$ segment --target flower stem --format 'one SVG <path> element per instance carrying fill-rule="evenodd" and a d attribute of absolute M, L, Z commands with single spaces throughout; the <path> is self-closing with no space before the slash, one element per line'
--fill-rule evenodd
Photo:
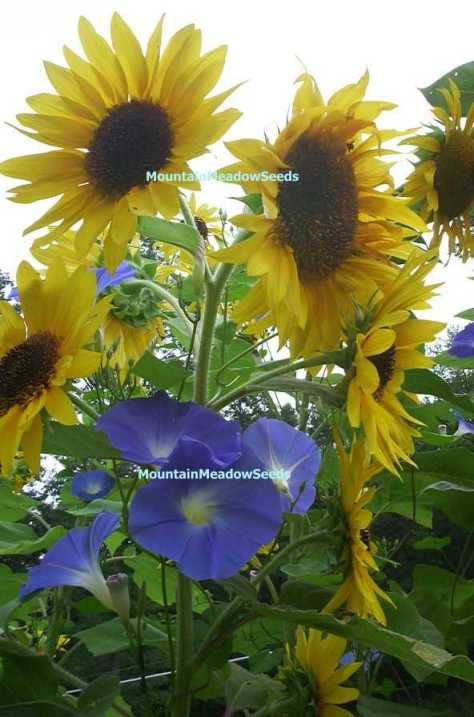
<path fill-rule="evenodd" d="M 178 573 L 177 595 L 176 602 L 177 615 L 176 634 L 176 652 L 175 661 L 176 667 L 171 712 L 172 717 L 189 717 L 191 704 L 190 684 L 192 675 L 190 655 L 192 655 L 193 635 L 192 585 L 192 581 L 182 574 Z"/>
<path fill-rule="evenodd" d="M 213 345 L 216 320 L 221 299 L 226 283 L 231 275 L 234 268 L 233 264 L 220 264 L 214 273 L 206 279 L 206 298 L 200 331 L 199 343 L 197 353 L 197 362 L 195 374 L 195 383 L 194 400 L 199 403 L 206 404 L 208 397 L 208 386 L 210 359 Z M 249 232 L 240 232 L 235 242 L 239 242 L 249 236 Z"/>
<path fill-rule="evenodd" d="M 87 415 L 95 421 L 100 417 L 96 410 L 85 401 L 73 393 L 69 393 L 69 397 L 72 403 L 83 413 Z"/>

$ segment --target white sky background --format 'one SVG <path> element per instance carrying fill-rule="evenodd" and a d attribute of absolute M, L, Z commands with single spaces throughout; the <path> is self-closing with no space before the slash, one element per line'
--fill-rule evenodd
<path fill-rule="evenodd" d="M 334 0 L 327 2 L 296 0 L 284 3 L 268 0 L 211 1 L 165 0 L 158 2 L 147 0 L 17 0 L 0 4 L 0 66 L 1 70 L 0 159 L 42 151 L 49 148 L 23 136 L 3 123 L 15 121 L 15 114 L 28 110 L 24 97 L 51 90 L 42 65 L 43 58 L 64 65 L 61 49 L 64 44 L 80 52 L 77 30 L 77 18 L 83 14 L 109 39 L 109 18 L 116 9 L 131 26 L 144 46 L 161 13 L 166 12 L 166 38 L 183 25 L 194 22 L 202 29 L 205 50 L 221 44 L 229 45 L 228 59 L 220 87 L 224 88 L 244 80 L 248 81 L 225 106 L 237 106 L 244 114 L 231 130 L 226 139 L 263 136 L 264 129 L 272 135 L 277 123 L 283 124 L 293 93 L 293 82 L 302 69 L 302 62 L 314 74 L 325 97 L 343 85 L 357 80 L 367 67 L 372 75 L 367 98 L 394 101 L 399 107 L 383 117 L 383 126 L 401 129 L 416 127 L 431 119 L 429 107 L 417 88 L 427 85 L 455 66 L 474 59 L 473 29 L 474 9 L 469 13 L 467 0 L 451 0 L 448 5 L 438 5 L 431 0 L 400 0 L 396 3 L 378 0 Z M 13 274 L 19 261 L 27 256 L 30 239 L 21 237 L 23 229 L 42 213 L 50 202 L 21 205 L 8 202 L 4 192 L 17 181 L 0 177 L 1 232 L 0 241 L 0 267 Z M 433 318 L 448 321 L 461 310 L 472 307 L 472 266 L 452 259 L 448 267 L 440 267 L 432 276 L 436 281 L 445 280 L 441 294 L 433 303 Z M 224 205 L 226 196 L 241 194 L 238 187 L 207 182 L 203 187 L 205 200 Z M 196 169 L 216 169 L 231 159 L 222 146 L 194 165 Z M 239 208 L 236 204 L 226 202 L 231 214 Z"/>

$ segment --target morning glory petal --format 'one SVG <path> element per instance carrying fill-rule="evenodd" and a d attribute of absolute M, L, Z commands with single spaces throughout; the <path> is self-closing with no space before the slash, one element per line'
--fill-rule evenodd
<path fill-rule="evenodd" d="M 243 434 L 242 440 L 244 449 L 250 449 L 267 470 L 285 471 L 289 473 L 289 478 L 287 482 L 288 495 L 281 492 L 282 510 L 304 514 L 314 503 L 316 493 L 315 486 L 315 478 L 320 466 L 321 458 L 319 449 L 313 440 L 302 432 L 283 422 L 276 419 L 261 418 L 249 426 Z"/>
<path fill-rule="evenodd" d="M 71 493 L 76 497 L 86 502 L 89 502 L 96 499 L 103 498 L 108 495 L 115 485 L 114 479 L 105 471 L 98 470 L 96 471 L 89 471 L 76 473 L 71 483 Z"/>
<path fill-rule="evenodd" d="M 217 480 L 211 478 L 181 479 L 155 479 L 138 490 L 130 506 L 129 527 L 131 535 L 141 546 L 154 553 L 176 561 L 178 568 L 188 577 L 198 580 L 228 578 L 235 574 L 255 553 L 263 545 L 271 541 L 276 535 L 280 527 L 282 512 L 280 498 L 271 481 L 265 480 L 239 480 L 235 479 Z M 207 468 L 216 471 L 216 464 L 207 465 L 199 464 L 191 442 L 182 442 L 166 470 L 173 466 L 175 470 Z"/>
<path fill-rule="evenodd" d="M 126 261 L 122 261 L 119 265 L 114 273 L 110 274 L 104 267 L 97 268 L 95 271 L 97 284 L 97 294 L 100 294 L 108 288 L 119 284 L 128 279 L 134 278 L 136 275 L 136 268 Z"/>
<path fill-rule="evenodd" d="M 459 358 L 465 358 L 474 357 L 474 321 L 468 325 L 454 337 L 448 353 Z"/>
<path fill-rule="evenodd" d="M 106 433 L 113 446 L 119 450 L 123 458 L 139 464 L 161 466 L 167 465 L 183 441 L 192 441 L 195 453 L 204 464 L 208 462 L 224 467 L 235 461 L 240 454 L 241 444 L 239 427 L 237 422 L 226 420 L 209 409 L 192 402 L 180 402 L 167 396 L 166 392 L 159 392 L 154 397 L 127 400 L 117 404 L 96 422 L 96 428 Z"/>
<path fill-rule="evenodd" d="M 110 512 L 102 512 L 95 519 L 91 526 L 84 528 L 73 528 L 49 550 L 39 564 L 31 568 L 28 572 L 28 581 L 20 588 L 20 599 L 26 598 L 29 594 L 42 589 L 68 585 L 82 587 L 88 590 L 98 597 L 105 605 L 110 605 L 110 599 L 103 575 L 98 564 L 98 556 L 100 548 L 105 539 L 116 529 L 119 523 L 118 516 Z"/>

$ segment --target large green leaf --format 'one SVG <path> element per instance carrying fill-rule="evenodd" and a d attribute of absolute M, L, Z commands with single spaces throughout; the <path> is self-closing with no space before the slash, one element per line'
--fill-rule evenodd
<path fill-rule="evenodd" d="M 457 317 L 465 319 L 469 321 L 474 321 L 474 308 L 470 308 L 472 309 L 464 310 L 464 311 L 457 314 L 456 315 Z"/>
<path fill-rule="evenodd" d="M 21 494 L 13 492 L 11 482 L 0 478 L 0 520 L 15 521 L 22 519 L 31 508 L 37 507 L 37 503 L 29 498 Z"/>
<path fill-rule="evenodd" d="M 380 699 L 365 695 L 360 695 L 357 705 L 357 711 L 360 717 L 459 717 L 458 714 L 449 710 L 433 710 L 421 708 L 418 706 L 411 706 Z"/>
<path fill-rule="evenodd" d="M 74 636 L 82 642 L 94 657 L 112 653 L 116 653 L 129 648 L 129 640 L 126 631 L 119 618 L 115 618 L 99 624 L 93 627 L 75 633 Z M 166 634 L 148 622 L 143 627 L 143 641 L 145 645 L 157 646 L 167 644 L 167 638 Z"/>
<path fill-rule="evenodd" d="M 438 90 L 449 88 L 449 80 L 454 81 L 458 87 L 461 93 L 461 104 L 463 116 L 467 115 L 470 107 L 474 100 L 474 61 L 470 61 L 451 70 L 428 86 L 420 90 L 424 96 L 432 106 L 439 106 L 449 110 L 442 95 Z"/>
<path fill-rule="evenodd" d="M 154 217 L 145 217 L 141 216 L 138 221 L 138 227 L 141 234 L 150 239 L 172 245 L 185 250 L 194 256 L 199 245 L 199 235 L 198 231 L 189 225 L 184 223 L 172 222 L 162 219 Z"/>
<path fill-rule="evenodd" d="M 406 372 L 405 378 L 404 389 L 411 392 L 429 395 L 441 398 L 470 414 L 474 414 L 474 404 L 467 396 L 454 394 L 451 389 L 448 383 L 440 377 L 427 369 L 413 369 Z"/>
<path fill-rule="evenodd" d="M 91 426 L 81 425 L 67 426 L 54 422 L 49 422 L 45 429 L 42 451 L 44 453 L 62 456 L 67 456 L 80 459 L 93 458 L 120 458 L 120 454 L 110 445 L 105 434 L 96 430 Z"/>
<path fill-rule="evenodd" d="M 442 352 L 435 357 L 435 362 L 436 364 L 456 369 L 474 369 L 474 357 L 460 358 L 453 356 L 447 352 Z"/>
<path fill-rule="evenodd" d="M 94 680 L 80 695 L 77 706 L 77 717 L 103 717 L 108 709 L 111 708 L 114 702 L 118 697 L 120 692 L 120 686 L 118 677 L 111 675 L 103 675 Z"/>
<path fill-rule="evenodd" d="M 5 641 L 2 645 L 2 656 L 3 670 L 0 681 L 0 715 L 7 717 L 63 717 L 77 714 L 72 700 L 67 700 L 61 697 L 58 690 L 59 683 L 50 660 L 47 656 L 41 655 L 24 654 L 24 649 L 19 648 L 13 643 L 9 643 Z"/>
<path fill-rule="evenodd" d="M 155 388 L 167 389 L 180 384 L 190 373 L 180 362 L 174 359 L 163 361 L 159 359 L 149 352 L 145 353 L 133 369 L 134 373 L 152 384 Z"/>
<path fill-rule="evenodd" d="M 298 610 L 289 605 L 269 606 L 260 603 L 251 607 L 261 615 L 268 617 L 274 617 L 286 622 L 313 627 L 348 639 L 357 641 L 363 647 L 374 648 L 385 654 L 392 656 L 413 667 L 439 673 L 474 684 L 474 663 L 465 655 L 453 655 L 445 650 L 421 640 L 397 633 L 389 629 L 375 623 L 355 617 L 346 622 L 314 610 Z"/>
<path fill-rule="evenodd" d="M 0 605 L 4 605 L 17 597 L 20 586 L 26 581 L 26 575 L 22 573 L 13 573 L 7 565 L 0 565 Z"/>
<path fill-rule="evenodd" d="M 64 528 L 57 526 L 52 528 L 39 537 L 34 532 L 29 526 L 16 523 L 8 523 L 4 522 L 0 524 L 0 555 L 27 555 L 48 549 L 53 544 L 59 540 L 66 532 Z"/>

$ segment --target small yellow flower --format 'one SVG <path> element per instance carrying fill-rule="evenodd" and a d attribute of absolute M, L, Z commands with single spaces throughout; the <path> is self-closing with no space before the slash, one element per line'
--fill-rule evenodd
<path fill-rule="evenodd" d="M 385 296 L 379 295 L 373 303 L 370 324 L 367 330 L 358 333 L 355 338 L 356 347 L 347 397 L 347 414 L 352 428 L 363 428 L 369 453 L 387 469 L 397 475 L 401 460 L 414 464 L 410 457 L 415 448 L 413 439 L 419 435 L 414 426 L 420 423 L 403 406 L 399 399 L 403 393 L 416 401 L 416 396 L 403 391 L 406 369 L 431 368 L 433 361 L 418 350 L 419 346 L 433 340 L 436 334 L 444 328 L 444 323 L 413 318 L 412 310 L 429 308 L 427 300 L 433 296 L 435 285 L 424 285 L 424 278 L 433 266 L 433 257 L 415 253 L 406 264 L 390 288 L 385 290 Z"/>
<path fill-rule="evenodd" d="M 356 700 L 360 692 L 354 688 L 341 686 L 361 667 L 361 662 L 353 662 L 344 666 L 339 666 L 341 658 L 346 651 L 347 643 L 345 639 L 329 634 L 323 635 L 320 631 L 310 628 L 307 634 L 302 626 L 297 626 L 296 635 L 295 656 L 298 663 L 309 675 L 312 682 L 314 707 L 316 717 L 352 717 L 352 713 L 338 706 Z"/>
<path fill-rule="evenodd" d="M 340 501 L 346 527 L 346 543 L 344 554 L 347 566 L 347 574 L 343 583 L 326 606 L 323 612 L 333 612 L 343 605 L 349 611 L 363 618 L 372 617 L 382 624 L 386 625 L 386 619 L 378 597 L 390 603 L 390 598 L 377 584 L 370 575 L 371 571 L 378 572 L 378 567 L 374 559 L 376 548 L 370 537 L 370 527 L 373 515 L 366 507 L 374 495 L 374 490 L 367 488 L 365 484 L 381 470 L 381 466 L 368 462 L 364 442 L 360 439 L 353 445 L 349 455 L 345 451 L 337 433 L 335 439 L 340 462 L 341 477 L 340 490 Z"/>
<path fill-rule="evenodd" d="M 443 237 L 447 235 L 449 252 L 457 254 L 465 261 L 474 256 L 474 236 L 472 230 L 472 213 L 474 209 L 474 102 L 471 105 L 463 125 L 461 118 L 460 92 L 456 84 L 450 80 L 448 89 L 439 90 L 447 105 L 447 110 L 441 107 L 434 107 L 433 114 L 442 127 L 437 127 L 435 131 L 426 135 L 418 135 L 404 141 L 423 153 L 424 157 L 417 165 L 405 184 L 405 193 L 413 199 L 414 203 L 420 203 L 423 215 L 427 222 L 434 222 L 433 237 L 433 246 L 438 247 Z"/>
<path fill-rule="evenodd" d="M 96 284 L 94 274 L 81 267 L 68 276 L 63 262 L 57 259 L 48 267 L 44 280 L 26 261 L 20 264 L 17 274 L 17 284 L 22 315 L 18 315 L 7 302 L 0 302 L 0 443 L 0 461 L 3 472 L 8 473 L 15 455 L 21 445 L 26 462 L 33 471 L 38 471 L 42 439 L 42 420 L 40 414 L 43 408 L 56 420 L 68 426 L 77 422 L 74 410 L 65 390 L 67 380 L 91 375 L 100 364 L 100 354 L 86 349 L 109 309 L 110 299 L 106 298 L 96 303 Z"/>
<path fill-rule="evenodd" d="M 133 326 L 115 316 L 110 311 L 105 320 L 103 330 L 104 342 L 106 349 L 113 350 L 112 354 L 109 358 L 109 363 L 120 371 L 120 379 L 125 380 L 131 365 L 139 360 L 153 341 L 160 341 L 164 332 L 162 321 L 158 319 L 153 319 L 143 326 Z"/>

